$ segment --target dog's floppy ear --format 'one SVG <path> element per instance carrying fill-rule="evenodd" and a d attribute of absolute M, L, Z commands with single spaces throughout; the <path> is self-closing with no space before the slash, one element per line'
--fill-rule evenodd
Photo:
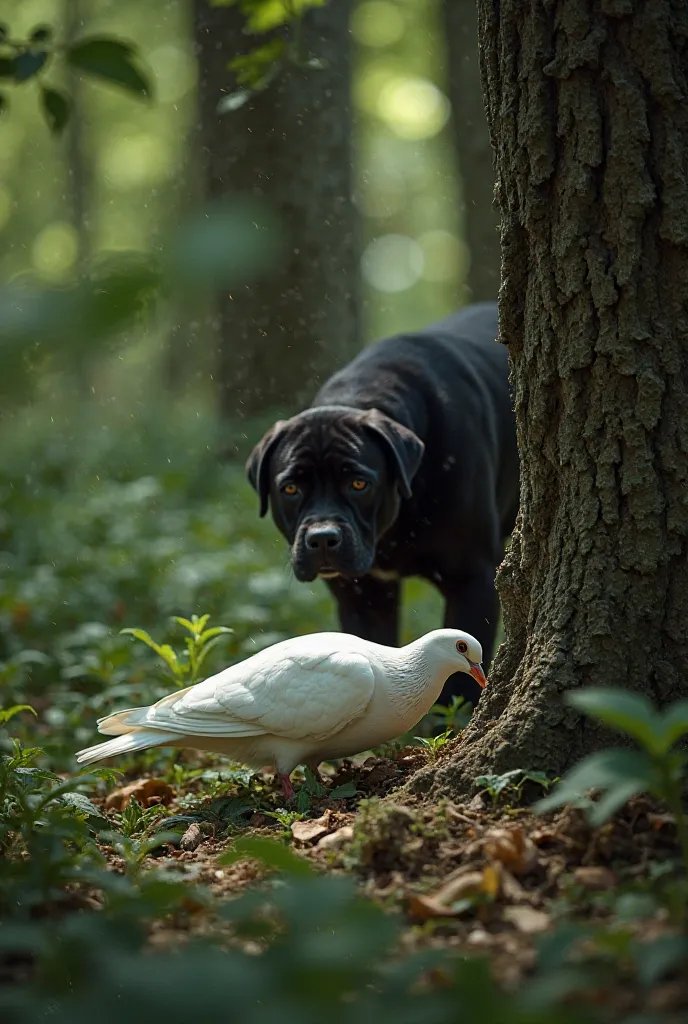
<path fill-rule="evenodd" d="M 276 446 L 283 436 L 287 425 L 287 421 L 277 421 L 263 437 L 253 449 L 246 463 L 245 469 L 249 481 L 258 494 L 260 502 L 260 517 L 263 518 L 267 514 L 270 488 L 270 458 Z"/>
<path fill-rule="evenodd" d="M 364 414 L 363 423 L 383 441 L 396 469 L 400 493 L 403 498 L 409 498 L 411 494 L 411 482 L 420 465 L 425 448 L 423 441 L 411 430 L 374 408 Z"/>

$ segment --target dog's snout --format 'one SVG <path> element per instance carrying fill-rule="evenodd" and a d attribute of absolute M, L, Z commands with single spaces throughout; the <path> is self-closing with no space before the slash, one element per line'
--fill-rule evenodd
<path fill-rule="evenodd" d="M 319 524 L 310 526 L 307 531 L 305 539 L 306 545 L 310 551 L 324 553 L 336 552 L 342 546 L 342 531 L 340 527 L 334 524 Z"/>

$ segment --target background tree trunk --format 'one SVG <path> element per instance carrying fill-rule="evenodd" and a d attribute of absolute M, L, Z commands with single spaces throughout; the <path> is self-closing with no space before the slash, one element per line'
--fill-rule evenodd
<path fill-rule="evenodd" d="M 476 0 L 445 0 L 443 5 L 448 57 L 448 85 L 452 108 L 452 123 L 462 185 L 465 236 L 470 255 L 468 282 L 472 301 L 495 301 L 499 290 L 500 260 L 498 225 L 499 218 L 493 199 L 495 178 L 492 149 L 485 111 L 479 64 L 477 11 Z"/>
<path fill-rule="evenodd" d="M 479 0 L 482 69 L 496 160 L 502 223 L 503 278 L 500 299 L 500 332 L 510 349 L 516 392 L 516 416 L 523 467 L 520 514 L 512 544 L 498 577 L 507 637 L 498 654 L 486 696 L 456 753 L 435 776 L 426 771 L 415 786 L 466 792 L 477 774 L 525 766 L 559 774 L 600 742 L 602 734 L 562 705 L 562 691 L 583 685 L 625 686 L 663 702 L 688 694 L 688 80 L 688 6 L 670 0 L 631 4 L 624 2 Z"/>
<path fill-rule="evenodd" d="M 358 289 L 359 266 L 353 200 L 353 163 L 351 149 L 351 65 L 349 35 L 350 0 L 338 0 L 306 14 L 301 27 L 304 47 L 328 65 L 323 71 L 289 67 L 274 84 L 237 111 L 219 117 L 215 110 L 219 99 L 232 83 L 227 61 L 257 41 L 242 34 L 243 19 L 235 6 L 213 8 L 204 0 L 197 0 L 195 26 L 201 70 L 200 97 L 208 191 L 213 196 L 242 193 L 265 198 L 282 219 L 288 235 L 290 258 L 274 272 L 253 285 L 219 297 L 218 378 L 222 416 L 226 418 L 245 417 L 274 407 L 295 411 L 314 393 L 321 381 L 350 358 L 359 347 Z"/>

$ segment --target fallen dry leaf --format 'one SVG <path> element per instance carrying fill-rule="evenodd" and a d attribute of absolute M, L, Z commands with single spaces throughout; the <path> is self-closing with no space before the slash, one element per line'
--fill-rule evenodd
<path fill-rule="evenodd" d="M 532 870 L 539 862 L 539 857 L 537 849 L 532 841 L 521 827 L 491 829 L 485 839 L 483 848 L 486 855 L 489 859 L 500 862 L 514 875 L 520 875 L 525 874 Z"/>
<path fill-rule="evenodd" d="M 291 830 L 293 838 L 298 842 L 306 844 L 313 843 L 324 836 L 330 829 L 329 821 L 331 816 L 328 810 L 324 815 L 317 819 L 302 821 L 296 821 L 292 823 Z"/>
<path fill-rule="evenodd" d="M 617 879 L 615 874 L 608 868 L 601 866 L 582 866 L 574 869 L 573 874 L 574 880 L 587 889 L 595 891 L 601 891 L 610 889 L 617 885 Z"/>
<path fill-rule="evenodd" d="M 547 914 L 541 911 L 528 906 L 509 906 L 503 909 L 503 915 L 504 919 L 510 922 L 521 932 L 525 934 L 535 934 L 543 932 L 550 926 L 550 920 Z"/>
<path fill-rule="evenodd" d="M 416 894 L 412 894 L 408 897 L 407 906 L 407 910 L 410 917 L 413 921 L 421 923 L 428 920 L 440 918 L 449 918 L 457 916 L 457 912 L 450 907 L 443 904 L 433 897 Z"/>
<path fill-rule="evenodd" d="M 407 905 L 410 916 L 417 921 L 421 921 L 439 917 L 453 917 L 463 912 L 465 908 L 454 909 L 455 905 L 463 900 L 482 895 L 486 895 L 494 899 L 499 894 L 501 883 L 501 872 L 498 867 L 488 865 L 481 871 L 468 871 L 451 879 L 437 891 L 429 895 L 413 894 L 409 895 Z"/>
<path fill-rule="evenodd" d="M 174 798 L 174 790 L 163 780 L 148 778 L 138 780 L 121 788 L 112 791 L 105 799 L 105 810 L 111 810 L 122 811 L 130 802 L 133 797 L 142 807 L 146 808 L 158 804 L 169 805 Z"/>

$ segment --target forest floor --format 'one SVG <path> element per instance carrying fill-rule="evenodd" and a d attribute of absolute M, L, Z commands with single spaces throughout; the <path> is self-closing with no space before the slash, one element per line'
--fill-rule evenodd
<path fill-rule="evenodd" d="M 269 871 L 260 857 L 230 856 L 247 838 L 275 840 L 318 878 L 355 880 L 357 890 L 402 925 L 388 940 L 376 932 L 375 946 L 362 948 L 371 929 L 367 911 L 346 935 L 345 954 L 329 950 L 334 960 L 356 962 L 356 976 L 327 974 L 332 1005 L 357 986 L 358 1008 L 368 1000 L 369 1018 L 398 1021 L 409 994 L 399 981 L 399 1005 L 382 1018 L 372 1002 L 383 991 L 385 1009 L 393 996 L 366 973 L 372 961 L 389 959 L 390 948 L 404 952 L 443 950 L 489 959 L 494 975 L 509 994 L 533 987 L 537 981 L 541 1013 L 496 1010 L 479 1020 L 492 1024 L 560 1023 L 562 1008 L 603 1009 L 612 1021 L 678 1021 L 688 1019 L 688 980 L 677 965 L 688 962 L 685 911 L 688 898 L 679 861 L 675 821 L 643 796 L 634 799 L 602 829 L 592 829 L 579 809 L 540 815 L 531 808 L 550 781 L 526 770 L 521 775 L 477 780 L 468 803 L 424 803 L 404 786 L 415 771 L 460 752 L 461 733 L 444 744 L 391 745 L 335 767 L 325 766 L 326 789 L 295 773 L 296 805 L 287 807 L 272 778 L 192 752 L 148 751 L 113 763 L 121 777 L 75 781 L 74 751 L 93 742 L 96 718 L 125 707 L 147 704 L 191 681 L 187 640 L 176 616 L 210 613 L 209 627 L 227 626 L 203 665 L 204 676 L 283 638 L 336 627 L 324 586 L 299 585 L 289 576 L 284 549 L 269 519 L 259 520 L 256 498 L 237 465 L 218 469 L 212 438 L 215 424 L 196 415 L 164 420 L 152 407 L 103 426 L 103 410 L 75 423 L 73 409 L 44 410 L 14 426 L 7 444 L 0 445 L 0 710 L 31 704 L 4 726 L 0 713 L 0 1005 L 5 968 L 13 982 L 25 976 L 24 1012 L 7 1020 L 34 1020 L 28 1012 L 36 977 L 25 970 L 32 956 L 5 951 L 28 941 L 26 929 L 44 921 L 45 929 L 32 939 L 48 965 L 39 977 L 52 1012 L 65 995 L 51 962 L 69 973 L 95 947 L 119 980 L 110 989 L 114 1019 L 137 939 L 122 952 L 120 925 L 133 913 L 144 922 L 148 949 L 191 948 L 187 940 L 218 928 L 214 906 L 235 904 Z M 256 1017 L 255 991 L 247 981 L 242 1020 L 274 1020 L 274 1004 L 302 1023 L 310 990 L 323 975 L 311 946 L 293 953 L 278 926 L 262 980 L 273 987 L 276 1004 L 265 1002 L 263 1018 Z M 83 1000 L 81 1018 L 66 1002 L 61 1024 L 101 1019 L 110 1006 L 103 964 L 100 973 L 76 970 L 70 998 Z M 404 588 L 404 641 L 428 631 L 439 621 L 439 597 L 413 580 Z M 69 941 L 54 937 L 50 907 L 105 911 L 83 916 L 101 922 L 97 940 L 81 937 L 81 952 L 70 961 Z M 303 905 L 289 927 L 321 944 L 324 928 Z M 187 889 L 161 891 L 155 879 L 180 879 L 188 889 L 187 912 L 174 912 Z M 151 974 L 150 992 L 131 981 L 138 1001 L 148 997 L 157 1014 L 162 996 Z M 71 805 L 49 795 L 62 779 L 76 786 Z M 235 1002 L 247 960 L 235 963 L 231 982 Z M 123 627 L 149 631 L 153 645 L 122 634 Z M 307 980 L 295 995 L 290 976 L 298 969 Z M 479 1006 L 494 997 L 491 979 L 482 987 Z M 224 996 L 218 981 L 217 1018 L 223 1019 Z M 226 958 L 216 965 L 219 977 L 229 978 Z M 178 992 L 169 995 L 171 1010 L 180 1010 Z M 336 884 L 329 893 L 334 903 L 344 898 Z M 475 973 L 460 982 L 465 998 Z"/>
<path fill-rule="evenodd" d="M 402 789 L 413 772 L 428 765 L 430 754 L 414 745 L 394 752 L 390 757 L 370 755 L 323 771 L 327 792 L 309 799 L 305 814 L 283 808 L 282 794 L 269 775 L 258 775 L 229 784 L 224 795 L 199 801 L 194 784 L 176 786 L 152 777 L 131 778 L 102 799 L 103 814 L 122 808 L 132 796 L 145 808 L 165 804 L 164 813 L 188 815 L 192 806 L 198 824 L 190 823 L 180 843 L 162 845 L 155 853 L 157 869 L 205 886 L 218 899 L 229 899 L 257 884 L 266 871 L 252 858 L 217 864 L 237 836 L 279 838 L 318 872 L 354 874 L 364 895 L 403 916 L 405 949 L 441 948 L 465 955 L 488 954 L 494 976 L 507 990 L 518 989 L 534 971 L 537 945 L 554 933 L 557 945 L 584 939 L 578 962 L 586 967 L 585 982 L 570 1000 L 603 1008 L 616 1020 L 642 1014 L 683 1021 L 688 1010 L 688 978 L 676 974 L 651 985 L 642 982 L 630 953 L 635 941 L 652 942 L 676 934 L 667 909 L 658 907 L 650 895 L 664 865 L 674 862 L 678 854 L 674 819 L 647 797 L 637 797 L 605 827 L 592 830 L 581 811 L 570 807 L 542 816 L 519 804 L 524 793 L 507 784 L 478 791 L 468 803 L 426 803 Z M 157 947 L 177 944 L 210 927 L 202 912 L 181 921 L 158 921 L 151 930 L 151 942 Z M 460 735 L 433 757 L 433 763 L 457 753 Z M 104 848 L 112 871 L 124 871 L 124 863 L 112 848 Z M 355 795 L 333 800 L 328 793 L 336 787 L 356 788 Z"/>

